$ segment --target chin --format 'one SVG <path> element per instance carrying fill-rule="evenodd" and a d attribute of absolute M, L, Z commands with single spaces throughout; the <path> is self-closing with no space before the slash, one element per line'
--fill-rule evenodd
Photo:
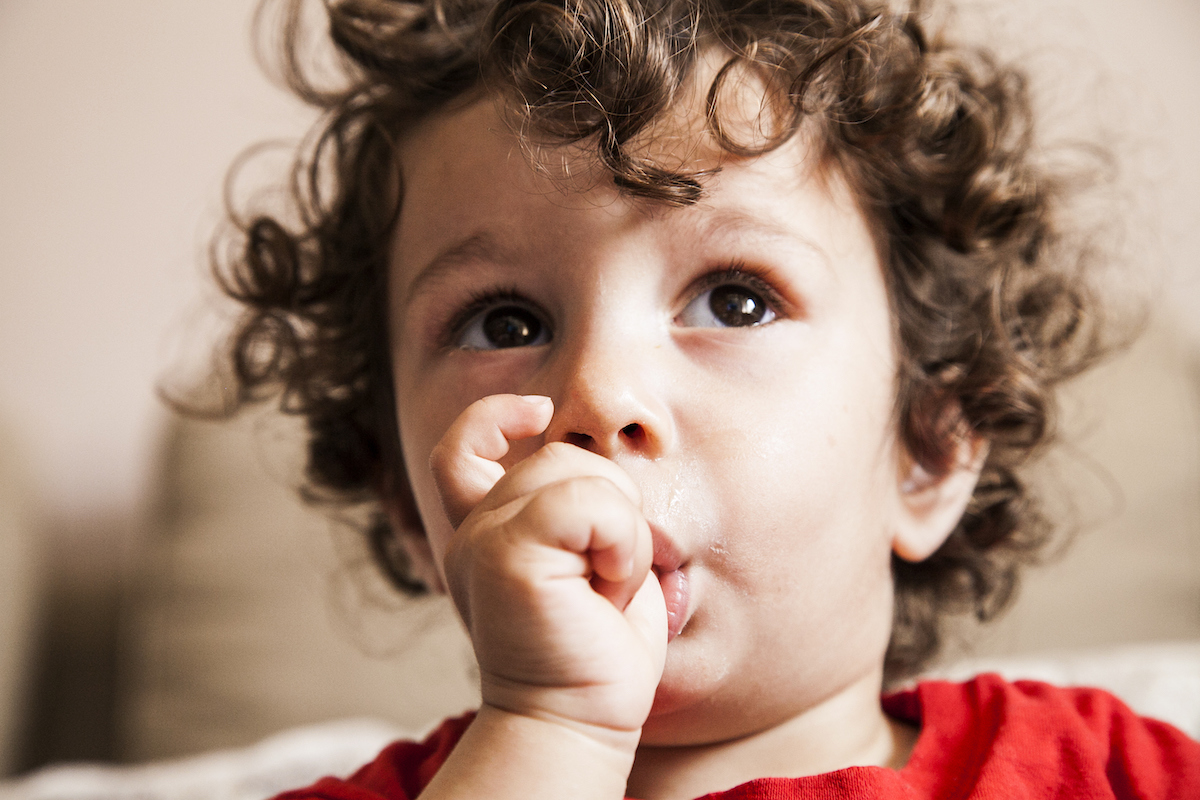
<path fill-rule="evenodd" d="M 770 727 L 779 721 L 765 717 L 766 710 L 746 718 L 744 710 L 732 705 L 728 708 L 722 708 L 720 704 L 707 699 L 684 705 L 674 710 L 659 710 L 659 703 L 656 697 L 655 707 L 643 727 L 640 745 L 654 747 L 694 747 L 712 745 L 739 739 Z"/>
<path fill-rule="evenodd" d="M 667 665 L 650 713 L 642 729 L 641 744 L 652 746 L 695 746 L 713 744 L 747 735 L 764 724 L 760 712 L 770 711 L 766 709 L 751 710 L 747 705 L 727 696 L 729 685 L 724 678 L 730 673 L 729 662 L 688 664 L 686 659 L 669 652 Z"/>

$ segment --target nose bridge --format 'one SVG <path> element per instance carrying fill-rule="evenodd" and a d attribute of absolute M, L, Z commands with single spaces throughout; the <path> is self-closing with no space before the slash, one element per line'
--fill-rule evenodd
<path fill-rule="evenodd" d="M 596 291 L 592 306 L 564 329 L 549 365 L 556 412 L 547 432 L 547 440 L 568 441 L 609 457 L 628 451 L 653 458 L 669 445 L 672 436 L 670 415 L 662 393 L 666 377 L 657 354 L 661 349 L 655 340 L 653 314 L 637 308 L 637 303 L 622 304 L 619 291 Z"/>

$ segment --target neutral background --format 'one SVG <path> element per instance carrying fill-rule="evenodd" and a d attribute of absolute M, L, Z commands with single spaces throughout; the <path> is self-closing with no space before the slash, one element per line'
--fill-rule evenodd
<path fill-rule="evenodd" d="M 267 138 L 295 139 L 311 116 L 263 78 L 252 56 L 248 29 L 254 0 L 1 0 L 0 5 L 0 429 L 7 447 L 25 454 L 28 505 L 42 521 L 44 572 L 64 588 L 117 586 L 137 543 L 166 414 L 155 394 L 156 381 L 198 362 L 220 316 L 204 277 L 206 243 L 220 216 L 222 179 L 229 164 L 247 145 Z M 1154 316 L 1173 320 L 1200 344 L 1200 2 L 1196 0 L 1014 0 L 966 4 L 963 20 L 1040 73 L 1040 95 L 1056 132 L 1100 137 L 1124 157 L 1130 240 L 1144 284 L 1160 284 Z M 73 619 L 78 646 L 86 648 L 88 624 L 105 625 L 102 607 L 93 619 Z"/>

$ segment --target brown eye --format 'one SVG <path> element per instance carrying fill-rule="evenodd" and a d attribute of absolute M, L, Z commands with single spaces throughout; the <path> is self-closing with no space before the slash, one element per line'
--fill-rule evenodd
<path fill-rule="evenodd" d="M 485 350 L 506 349 L 539 345 L 549 341 L 548 330 L 538 315 L 526 307 L 510 304 L 502 304 L 483 311 L 475 315 L 463 326 L 457 340 L 457 345 L 460 349 L 475 350 Z"/>
<path fill-rule="evenodd" d="M 754 327 L 769 323 L 775 319 L 776 313 L 760 292 L 741 284 L 733 283 L 723 283 L 696 296 L 678 317 L 678 322 L 689 327 Z"/>
<path fill-rule="evenodd" d="M 709 306 L 715 318 L 725 325 L 731 327 L 742 327 L 760 324 L 769 310 L 762 298 L 750 290 L 736 285 L 725 285 L 714 288 L 710 293 Z"/>
<path fill-rule="evenodd" d="M 538 339 L 542 326 L 539 320 L 531 313 L 525 309 L 514 307 L 496 309 L 487 313 L 483 322 L 483 332 L 488 341 L 497 348 L 505 348 L 527 346 Z"/>

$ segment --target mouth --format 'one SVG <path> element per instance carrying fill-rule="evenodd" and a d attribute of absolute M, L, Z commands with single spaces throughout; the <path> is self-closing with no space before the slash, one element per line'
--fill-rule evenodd
<path fill-rule="evenodd" d="M 666 606 L 668 634 L 668 643 L 682 632 L 689 619 L 690 589 L 686 562 L 673 542 L 662 533 L 660 529 L 653 525 L 651 526 L 654 542 L 654 559 L 652 568 L 659 582 Z"/>

